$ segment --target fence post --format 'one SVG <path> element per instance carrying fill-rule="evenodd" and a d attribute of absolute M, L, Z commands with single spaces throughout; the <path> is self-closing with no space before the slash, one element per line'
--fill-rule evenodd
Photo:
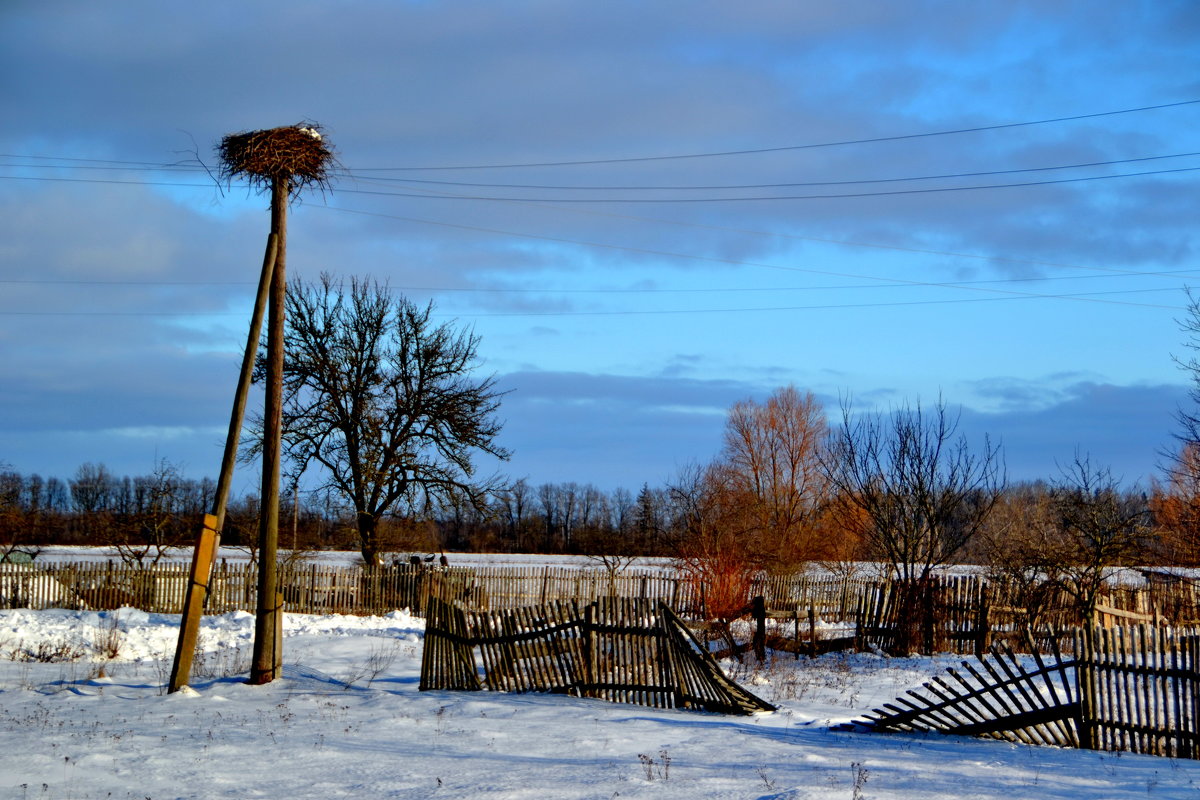
<path fill-rule="evenodd" d="M 977 613 L 975 623 L 975 654 L 977 658 L 982 658 L 989 646 L 990 632 L 990 593 L 988 584 L 981 580 L 977 585 L 978 592 Z"/>
<path fill-rule="evenodd" d="M 1088 749 L 1099 749 L 1096 708 L 1095 704 L 1096 696 L 1095 651 L 1093 638 L 1095 627 L 1076 628 L 1075 637 L 1075 649 L 1079 714 L 1077 721 L 1080 747 Z"/>
<path fill-rule="evenodd" d="M 1185 701 L 1190 707 L 1191 735 L 1189 742 L 1188 756 L 1194 759 L 1200 756 L 1200 741 L 1197 737 L 1200 731 L 1200 669 L 1200 637 L 1194 634 L 1186 636 L 1185 643 L 1185 668 L 1188 679 L 1185 684 L 1188 690 Z"/>
<path fill-rule="evenodd" d="M 919 582 L 922 608 L 922 655 L 932 655 L 935 650 L 935 615 L 934 611 L 935 595 L 941 588 L 941 581 L 937 579 L 925 578 Z"/>
<path fill-rule="evenodd" d="M 866 611 L 866 607 L 868 590 L 865 588 L 858 598 L 856 614 L 854 637 L 854 648 L 855 652 L 860 652 L 863 650 L 864 638 L 864 618 Z"/>
<path fill-rule="evenodd" d="M 758 595 L 752 599 L 752 613 L 756 622 L 756 626 L 753 644 L 757 660 L 761 663 L 765 660 L 766 626 L 766 605 L 764 596 Z"/>
<path fill-rule="evenodd" d="M 793 604 L 792 608 L 793 612 L 793 624 L 794 628 L 793 639 L 795 660 L 799 660 L 800 654 L 800 640 L 799 633 L 800 617 L 798 604 Z"/>
<path fill-rule="evenodd" d="M 596 617 L 597 604 L 593 602 L 586 605 L 584 626 L 585 668 L 585 685 L 580 693 L 582 697 L 596 697 L 595 689 L 598 672 L 598 656 L 595 639 L 596 629 Z"/>

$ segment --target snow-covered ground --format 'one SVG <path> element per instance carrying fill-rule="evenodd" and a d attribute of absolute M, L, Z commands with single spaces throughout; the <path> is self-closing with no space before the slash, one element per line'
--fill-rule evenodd
<path fill-rule="evenodd" d="M 873 655 L 829 656 L 812 661 L 782 658 L 766 669 L 737 668 L 734 674 L 758 694 L 780 705 L 781 711 L 747 718 L 654 709 L 558 696 L 418 691 L 423 622 L 402 611 L 376 618 L 285 616 L 284 677 L 266 686 L 245 685 L 254 620 L 244 612 L 205 618 L 200 659 L 189 690 L 169 696 L 163 691 L 177 634 L 178 618 L 126 609 L 116 612 L 0 610 L 0 797 L 27 800 L 166 800 L 172 798 L 539 798 L 845 798 L 851 800 L 894 798 L 1179 798 L 1200 796 L 1200 762 L 1034 747 L 956 737 L 835 733 L 829 725 L 850 720 L 938 672 L 952 659 L 889 659 Z"/>

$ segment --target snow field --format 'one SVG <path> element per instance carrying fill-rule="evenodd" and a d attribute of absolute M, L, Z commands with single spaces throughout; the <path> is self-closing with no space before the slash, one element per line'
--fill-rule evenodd
<path fill-rule="evenodd" d="M 0 798 L 31 800 L 167 800 L 173 798 L 564 798 L 737 798 L 878 800 L 884 798 L 1176 798 L 1200 796 L 1200 763 L 1161 758 L 1028 747 L 987 740 L 832 732 L 828 726 L 853 719 L 954 663 L 955 657 L 896 659 L 864 654 L 794 660 L 789 654 L 764 667 L 726 663 L 731 674 L 782 710 L 747 718 L 654 709 L 560 696 L 418 691 L 423 621 L 404 612 L 373 618 L 285 615 L 284 677 L 260 688 L 243 683 L 253 636 L 253 618 L 245 612 L 204 618 L 201 657 L 189 691 L 163 694 L 177 635 L 178 617 L 123 609 L 117 612 L 0 610 Z M 71 656 L 64 661 L 29 660 L 56 653 Z"/>

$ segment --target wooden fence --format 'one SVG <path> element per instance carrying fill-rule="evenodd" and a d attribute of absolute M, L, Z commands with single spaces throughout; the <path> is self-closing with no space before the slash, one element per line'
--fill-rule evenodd
<path fill-rule="evenodd" d="M 573 601 L 554 601 L 542 605 L 491 611 L 474 610 L 461 602 L 448 603 L 434 597 L 429 604 L 422 662 L 420 689 L 556 692 L 661 708 L 690 708 L 724 713 L 747 714 L 775 709 L 729 679 L 668 606 L 660 601 L 611 597 L 584 604 Z"/>
<path fill-rule="evenodd" d="M 1079 734 L 1082 746 L 1094 749 L 1132 752 L 1195 759 L 1200 757 L 1200 633 L 1196 629 L 1178 630 L 1140 625 L 1135 627 L 1095 628 L 1074 633 L 1078 667 L 1078 691 L 1081 704 Z"/>
<path fill-rule="evenodd" d="M 937 676 L 847 727 L 881 731 L 935 731 L 948 734 L 983 736 L 1019 742 L 1200 759 L 1200 631 L 1142 625 L 1125 627 L 1076 629 L 1064 638 L 1076 655 L 1065 659 L 1056 646 L 1050 659 L 1034 654 L 1035 666 L 1029 668 L 1007 648 L 996 645 L 991 656 L 979 656 L 976 664 L 962 660 L 960 669 L 948 668 L 949 679 Z"/>
<path fill-rule="evenodd" d="M 974 576 L 936 577 L 913 590 L 888 581 L 804 575 L 761 576 L 752 582 L 747 598 L 763 596 L 767 613 L 778 621 L 772 634 L 777 642 L 782 627 L 797 651 L 802 640 L 808 653 L 821 652 L 829 638 L 852 639 L 857 646 L 897 651 L 984 653 L 993 639 L 1009 638 L 1027 629 L 1043 632 L 1037 638 L 1047 652 L 1050 633 L 1084 624 L 1064 592 L 1042 592 L 1034 602 L 1016 588 Z M 454 567 L 434 570 L 419 564 L 371 569 L 309 565 L 281 565 L 279 580 L 288 613 L 382 614 L 403 607 L 422 614 L 431 595 L 448 601 L 467 600 L 476 608 L 498 610 L 566 601 L 591 602 L 610 596 L 662 601 L 687 620 L 707 619 L 703 586 L 690 574 L 668 570 L 628 570 L 613 574 L 604 570 L 557 567 Z M 69 564 L 0 564 L 0 607 L 66 607 L 107 609 L 130 606 L 157 613 L 180 613 L 188 578 L 186 564 L 163 564 L 147 570 L 113 562 Z M 1151 622 L 1179 627 L 1200 623 L 1200 593 L 1194 583 L 1158 577 L 1140 588 L 1115 588 L 1099 607 L 1101 622 L 1120 624 Z M 209 614 L 255 609 L 257 575 L 253 565 L 220 563 L 214 569 L 206 610 Z"/>

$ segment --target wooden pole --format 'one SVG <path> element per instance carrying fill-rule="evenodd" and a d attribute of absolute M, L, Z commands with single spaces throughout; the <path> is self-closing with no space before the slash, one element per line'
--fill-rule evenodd
<path fill-rule="evenodd" d="M 175 656 L 168 686 L 168 692 L 175 692 L 188 683 L 198 637 L 200 622 L 208 592 L 212 565 L 215 561 L 226 512 L 243 420 L 261 329 L 261 325 L 277 252 L 277 236 L 272 232 L 268 237 L 259 283 L 230 419 L 220 472 L 211 514 L 206 515 L 195 545 Z"/>
<path fill-rule="evenodd" d="M 757 661 L 761 663 L 765 660 L 766 640 L 766 612 L 765 597 L 760 595 L 752 598 L 752 614 L 756 622 L 753 640 L 753 645 Z"/>
<path fill-rule="evenodd" d="M 291 183 L 285 176 L 272 180 L 271 233 L 277 237 L 277 248 L 269 295 L 266 369 L 259 538 L 259 565 L 255 636 L 250 677 L 250 683 L 258 685 L 275 681 L 282 662 L 281 635 L 282 605 L 278 591 L 277 564 L 282 426 L 285 303 L 286 297 L 286 212 Z"/>

